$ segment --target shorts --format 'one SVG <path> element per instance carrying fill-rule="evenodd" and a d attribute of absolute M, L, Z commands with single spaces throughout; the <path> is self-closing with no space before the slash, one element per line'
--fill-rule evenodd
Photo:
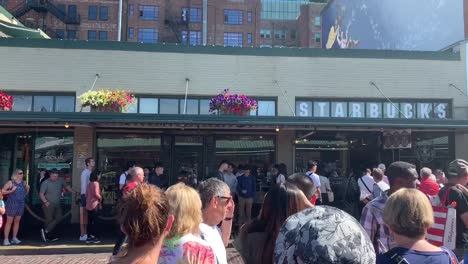
<path fill-rule="evenodd" d="M 81 207 L 85 208 L 86 206 L 86 198 L 85 194 L 81 194 L 80 197 L 80 207 Z"/>

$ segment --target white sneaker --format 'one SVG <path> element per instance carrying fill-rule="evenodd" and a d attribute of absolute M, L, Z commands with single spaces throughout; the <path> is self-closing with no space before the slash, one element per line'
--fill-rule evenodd
<path fill-rule="evenodd" d="M 79 241 L 86 242 L 88 240 L 88 236 L 89 235 L 85 234 L 81 236 L 80 235 Z"/>
<path fill-rule="evenodd" d="M 16 244 L 17 245 L 22 243 L 22 241 L 21 241 L 17 238 L 16 237 L 11 240 L 11 244 Z"/>
<path fill-rule="evenodd" d="M 10 244 L 9 240 L 8 239 L 4 239 L 3 246 L 9 246 Z"/>

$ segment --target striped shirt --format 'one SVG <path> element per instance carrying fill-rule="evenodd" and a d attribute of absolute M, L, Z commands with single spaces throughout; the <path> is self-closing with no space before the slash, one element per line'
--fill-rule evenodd
<path fill-rule="evenodd" d="M 383 220 L 383 210 L 387 201 L 388 197 L 386 193 L 381 196 L 373 200 L 366 205 L 363 210 L 360 223 L 368 234 L 374 246 L 376 254 L 381 254 L 386 252 L 395 245 L 391 238 L 389 229 L 386 225 Z"/>

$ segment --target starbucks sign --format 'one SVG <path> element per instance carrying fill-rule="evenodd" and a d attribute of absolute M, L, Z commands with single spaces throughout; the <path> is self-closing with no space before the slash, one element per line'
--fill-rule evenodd
<path fill-rule="evenodd" d="M 339 99 L 307 99 L 303 100 L 296 100 L 296 116 L 305 117 L 351 118 L 386 119 L 446 119 L 451 118 L 450 107 L 450 103 L 448 100 L 418 101 L 413 99 L 393 101 L 393 104 L 387 101 L 379 100 L 359 101 L 351 100 L 347 99 L 343 100 Z"/>

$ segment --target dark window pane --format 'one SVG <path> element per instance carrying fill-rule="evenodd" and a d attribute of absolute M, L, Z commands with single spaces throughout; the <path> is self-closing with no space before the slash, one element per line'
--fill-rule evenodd
<path fill-rule="evenodd" d="M 108 19 L 108 9 L 110 9 L 106 6 L 101 6 L 99 12 L 100 20 L 103 21 L 107 21 Z"/>
<path fill-rule="evenodd" d="M 32 96 L 22 95 L 13 95 L 13 111 L 31 111 L 32 109 Z"/>
<path fill-rule="evenodd" d="M 157 43 L 158 41 L 158 31 L 155 29 L 138 29 L 138 41 L 144 43 Z"/>
<path fill-rule="evenodd" d="M 53 96 L 34 96 L 34 106 L 33 111 L 38 112 L 52 112 L 53 110 Z"/>
<path fill-rule="evenodd" d="M 134 14 L 134 6 L 135 5 L 131 4 L 129 6 L 129 16 L 133 16 Z"/>
<path fill-rule="evenodd" d="M 97 34 L 95 30 L 88 30 L 88 40 L 97 40 Z"/>
<path fill-rule="evenodd" d="M 241 10 L 224 10 L 224 23 L 226 24 L 235 25 L 239 25 L 243 24 L 243 11 Z"/>
<path fill-rule="evenodd" d="M 133 39 L 134 37 L 134 28 L 129 28 L 129 32 L 128 37 L 129 39 Z"/>
<path fill-rule="evenodd" d="M 196 115 L 199 113 L 198 110 L 198 101 L 200 100 L 194 99 L 187 99 L 186 110 L 186 114 Z M 184 107 L 185 99 L 181 99 L 180 102 L 180 114 L 183 114 L 184 112 Z"/>
<path fill-rule="evenodd" d="M 68 11 L 67 16 L 71 18 L 76 18 L 77 16 L 77 6 L 75 5 L 69 5 L 68 7 Z"/>
<path fill-rule="evenodd" d="M 55 99 L 55 112 L 74 112 L 75 110 L 75 97 L 73 96 L 56 96 Z"/>
<path fill-rule="evenodd" d="M 99 40 L 104 40 L 104 41 L 108 39 L 108 32 L 106 31 L 99 31 Z"/>
<path fill-rule="evenodd" d="M 139 10 L 140 14 L 139 15 L 140 19 L 145 20 L 158 20 L 159 17 L 158 16 L 159 7 L 158 6 L 146 5 L 141 5 L 139 6 Z"/>
<path fill-rule="evenodd" d="M 56 29 L 56 32 L 57 38 L 61 39 L 65 39 L 65 30 L 63 29 Z"/>
<path fill-rule="evenodd" d="M 97 6 L 89 6 L 88 11 L 88 20 L 97 20 Z"/>
<path fill-rule="evenodd" d="M 156 98 L 140 98 L 139 101 L 139 111 L 140 113 L 157 114 L 158 112 L 158 99 Z"/>
<path fill-rule="evenodd" d="M 202 19 L 202 9 L 200 8 L 190 8 L 190 14 L 189 18 L 191 23 L 201 23 Z"/>
<path fill-rule="evenodd" d="M 252 12 L 248 11 L 247 14 L 247 21 L 248 23 L 252 23 Z"/>
<path fill-rule="evenodd" d="M 76 39 L 76 30 L 67 30 L 67 39 Z"/>
<path fill-rule="evenodd" d="M 178 114 L 179 112 L 179 105 L 178 107 L 179 100 L 177 99 L 160 99 L 160 113 L 163 114 Z"/>

